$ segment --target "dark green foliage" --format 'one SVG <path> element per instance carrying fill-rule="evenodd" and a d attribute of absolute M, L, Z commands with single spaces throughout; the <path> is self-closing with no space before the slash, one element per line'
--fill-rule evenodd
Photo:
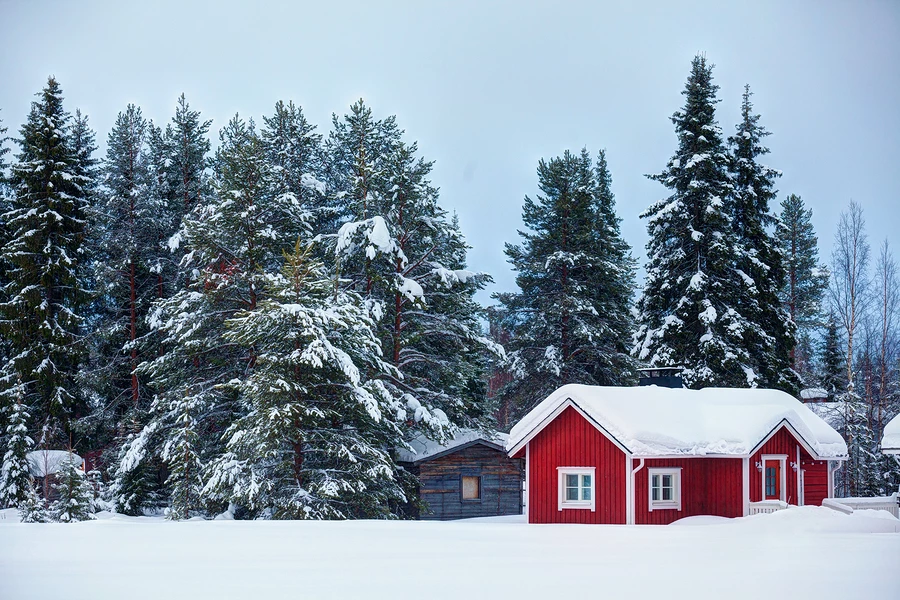
<path fill-rule="evenodd" d="M 77 120 L 73 129 L 70 116 L 63 108 L 61 89 L 53 77 L 41 92 L 20 132 L 18 161 L 11 170 L 15 196 L 7 219 L 8 243 L 2 248 L 2 260 L 10 267 L 1 308 L 0 332 L 9 342 L 11 359 L 3 366 L 6 383 L 19 376 L 26 386 L 25 402 L 36 408 L 41 420 L 54 419 L 66 429 L 79 406 L 83 406 L 75 379 L 82 357 L 82 341 L 79 330 L 82 319 L 79 313 L 83 298 L 80 276 L 87 195 L 93 184 L 89 179 L 91 139 L 83 119 Z"/>
<path fill-rule="evenodd" d="M 799 380 L 792 368 L 791 354 L 796 344 L 796 327 L 787 311 L 782 307 L 779 295 L 786 281 L 783 256 L 770 232 L 777 221 L 770 211 L 770 205 L 775 196 L 774 181 L 781 173 L 760 163 L 759 159 L 770 152 L 763 144 L 763 139 L 770 134 L 759 123 L 760 115 L 754 114 L 749 86 L 745 86 L 741 107 L 742 118 L 735 135 L 728 139 L 732 150 L 730 168 L 732 179 L 730 202 L 732 225 L 739 254 L 735 265 L 743 283 L 743 287 L 735 303 L 737 311 L 753 325 L 743 332 L 743 345 L 750 359 L 749 364 L 758 378 L 752 383 L 761 387 L 781 389 L 793 393 L 797 392 Z"/>
<path fill-rule="evenodd" d="M 518 293 L 501 294 L 497 296 L 503 306 L 504 327 L 512 332 L 510 361 L 514 379 L 503 395 L 513 397 L 514 413 L 521 415 L 559 386 L 568 383 L 603 385 L 629 385 L 635 372 L 626 345 L 632 333 L 631 296 L 634 284 L 634 263 L 628 246 L 621 237 L 605 155 L 602 150 L 594 166 L 586 149 L 578 155 L 566 152 L 563 156 L 539 163 L 537 171 L 541 194 L 535 199 L 525 198 L 523 220 L 528 230 L 518 232 L 524 241 L 521 245 L 506 244 L 506 253 L 517 274 Z"/>
<path fill-rule="evenodd" d="M 832 313 L 827 320 L 821 350 L 820 373 L 821 385 L 830 395 L 834 395 L 845 390 L 847 386 L 845 346 L 840 334 L 837 320 Z"/>
<path fill-rule="evenodd" d="M 729 159 L 715 115 L 717 85 L 712 82 L 712 67 L 702 55 L 693 59 L 691 72 L 684 91 L 685 107 L 672 116 L 678 138 L 678 149 L 662 174 L 650 176 L 672 190 L 672 195 L 651 206 L 641 217 L 648 220 L 647 277 L 639 305 L 638 329 L 632 354 L 653 366 L 683 366 L 682 376 L 687 386 L 697 388 L 713 385 L 743 387 L 753 385 L 757 378 L 750 356 L 743 344 L 743 335 L 753 326 L 738 310 L 745 283 L 736 270 L 739 252 L 727 202 L 733 190 L 728 171 Z"/>

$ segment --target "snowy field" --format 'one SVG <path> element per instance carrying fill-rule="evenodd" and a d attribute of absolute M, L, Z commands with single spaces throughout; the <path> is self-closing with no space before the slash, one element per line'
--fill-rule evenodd
<path fill-rule="evenodd" d="M 189 599 L 462 598 L 543 598 L 692 598 L 892 599 L 900 597 L 900 522 L 885 512 L 863 511 L 848 516 L 824 508 L 808 507 L 734 520 L 698 516 L 670 526 L 630 526 L 526 525 L 519 517 L 448 522 L 274 522 L 196 521 L 175 523 L 156 518 L 133 518 L 104 514 L 96 521 L 73 524 L 19 525 L 13 511 L 0 511 L 0 599 L 16 600 L 55 598 L 100 600 L 118 598 Z"/>

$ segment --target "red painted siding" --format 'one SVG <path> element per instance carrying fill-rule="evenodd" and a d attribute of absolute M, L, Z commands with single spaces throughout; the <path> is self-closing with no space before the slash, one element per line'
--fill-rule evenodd
<path fill-rule="evenodd" d="M 804 505 L 821 505 L 823 500 L 829 496 L 828 483 L 828 461 L 818 461 L 807 458 L 803 458 L 801 462 L 804 473 Z"/>
<path fill-rule="evenodd" d="M 530 523 L 585 523 L 624 524 L 626 520 L 626 485 L 625 472 L 626 462 L 624 453 L 573 408 L 568 407 L 529 442 L 528 514 Z M 595 512 L 588 509 L 558 509 L 558 476 L 557 467 L 595 467 Z"/>
<path fill-rule="evenodd" d="M 742 460 L 738 458 L 685 458 L 681 459 L 654 459 L 646 460 L 643 468 L 635 474 L 635 524 L 667 524 L 684 517 L 699 515 L 714 515 L 726 517 L 738 517 L 743 515 L 742 488 Z M 648 511 L 649 493 L 648 487 L 649 468 L 681 467 L 681 488 L 682 510 L 671 509 Z M 639 464 L 639 460 L 633 460 L 635 467 Z"/>
<path fill-rule="evenodd" d="M 762 474 L 755 465 L 762 460 L 762 454 L 783 454 L 788 456 L 784 466 L 786 485 L 784 498 L 789 504 L 798 505 L 798 483 L 797 472 L 791 467 L 791 463 L 797 461 L 797 450 L 799 446 L 801 461 L 812 459 L 788 429 L 782 426 L 750 460 L 750 500 L 754 502 L 762 500 Z"/>

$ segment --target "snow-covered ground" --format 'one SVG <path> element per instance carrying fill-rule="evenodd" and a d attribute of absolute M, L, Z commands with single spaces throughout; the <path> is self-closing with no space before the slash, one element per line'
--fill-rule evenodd
<path fill-rule="evenodd" d="M 198 521 L 175 523 L 156 518 L 131 518 L 105 514 L 91 523 L 34 525 L 18 524 L 14 511 L 0 511 L 0 599 L 54 598 L 103 600 L 117 598 L 189 599 L 360 598 L 516 598 L 673 598 L 677 599 L 782 597 L 796 599 L 900 598 L 900 522 L 885 512 L 863 511 L 848 516 L 825 508 L 805 507 L 740 519 L 694 517 L 670 526 L 632 526 L 526 525 L 520 517 L 446 522 L 288 522 Z"/>

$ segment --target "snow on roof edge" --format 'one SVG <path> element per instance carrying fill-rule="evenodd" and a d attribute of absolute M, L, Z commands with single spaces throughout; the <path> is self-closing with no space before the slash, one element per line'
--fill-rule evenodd
<path fill-rule="evenodd" d="M 789 394 L 775 390 L 735 388 L 707 388 L 700 390 L 677 389 L 652 386 L 628 387 L 609 387 L 569 384 L 558 389 L 528 413 L 511 431 L 506 451 L 511 452 L 524 440 L 543 427 L 554 412 L 569 400 L 635 456 L 692 456 L 715 455 L 745 456 L 755 450 L 756 446 L 783 422 L 787 422 L 819 458 L 843 459 L 847 453 L 846 442 L 830 425 Z"/>
<path fill-rule="evenodd" d="M 886 454 L 900 454 L 900 414 L 898 414 L 884 427 L 882 440 L 881 442 L 882 452 Z"/>
<path fill-rule="evenodd" d="M 400 449 L 397 452 L 399 462 L 419 462 L 473 442 L 483 442 L 495 445 L 503 449 L 508 441 L 508 434 L 498 432 L 491 434 L 476 430 L 463 428 L 457 431 L 455 435 L 443 444 L 427 438 L 421 433 L 409 441 L 414 450 Z"/>

